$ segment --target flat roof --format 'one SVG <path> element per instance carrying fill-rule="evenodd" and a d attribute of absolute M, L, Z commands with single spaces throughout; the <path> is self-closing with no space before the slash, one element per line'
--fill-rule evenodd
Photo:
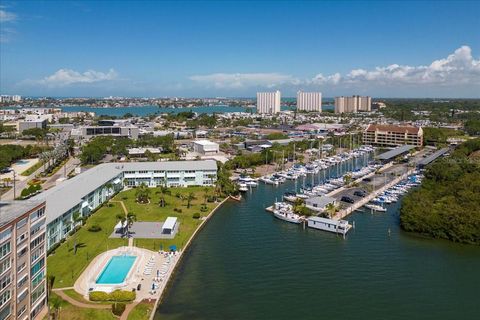
<path fill-rule="evenodd" d="M 207 140 L 196 140 L 192 142 L 199 145 L 208 146 L 217 146 L 219 145 L 215 142 L 214 142 Z"/>
<path fill-rule="evenodd" d="M 168 229 L 172 230 L 174 227 L 176 223 L 177 219 L 176 217 L 168 217 L 165 221 L 163 225 L 162 224 L 162 229 Z"/>
<path fill-rule="evenodd" d="M 107 163 L 101 164 L 89 169 L 74 177 L 65 181 L 60 184 L 37 195 L 32 198 L 34 200 L 47 201 L 46 209 L 47 223 L 51 222 L 75 206 L 80 204 L 87 195 L 108 182 L 118 177 L 125 171 L 131 171 L 158 170 L 163 171 L 180 170 L 217 170 L 217 165 L 215 160 L 201 160 L 199 161 L 174 161 L 152 162 Z"/>
<path fill-rule="evenodd" d="M 434 161 L 441 156 L 451 150 L 447 147 L 439 150 L 427 157 L 418 162 L 419 167 L 420 166 L 424 166 L 429 164 Z"/>
<path fill-rule="evenodd" d="M 24 200 L 20 201 L 19 200 L 15 201 L 0 201 L 0 227 L 4 226 L 13 220 L 23 215 L 27 212 L 37 207 L 43 203 L 43 201 L 33 200 Z"/>
<path fill-rule="evenodd" d="M 377 159 L 382 160 L 388 160 L 404 153 L 410 151 L 410 150 L 415 148 L 415 146 L 411 145 L 404 145 L 391 150 L 390 150 L 377 156 Z"/>

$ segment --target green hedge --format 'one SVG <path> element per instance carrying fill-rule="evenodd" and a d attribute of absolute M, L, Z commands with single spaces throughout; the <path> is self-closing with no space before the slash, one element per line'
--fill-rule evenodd
<path fill-rule="evenodd" d="M 92 301 L 105 301 L 126 302 L 133 301 L 136 297 L 136 293 L 132 291 L 128 291 L 116 290 L 114 292 L 108 293 L 100 291 L 93 291 L 89 293 L 89 299 Z"/>

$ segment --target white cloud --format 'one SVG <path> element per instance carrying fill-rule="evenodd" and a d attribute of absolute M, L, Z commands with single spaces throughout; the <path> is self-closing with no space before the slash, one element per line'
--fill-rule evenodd
<path fill-rule="evenodd" d="M 6 43 L 10 41 L 11 40 L 11 36 L 16 33 L 14 29 L 6 26 L 8 25 L 8 24 L 17 20 L 17 15 L 13 13 L 6 10 L 4 6 L 0 6 L 0 43 Z"/>
<path fill-rule="evenodd" d="M 0 23 L 2 23 L 14 21 L 17 19 L 17 15 L 11 12 L 4 10 L 4 7 L 1 7 L 0 10 Z"/>
<path fill-rule="evenodd" d="M 355 69 L 349 72 L 345 77 L 344 81 L 347 83 L 372 82 L 394 85 L 405 84 L 420 85 L 424 84 L 429 85 L 452 85 L 469 83 L 471 84 L 476 83 L 480 84 L 480 60 L 476 60 L 472 55 L 470 46 L 462 46 L 449 55 L 445 58 L 433 61 L 430 65 L 411 66 L 394 64 L 384 67 L 377 67 L 373 70 Z"/>
<path fill-rule="evenodd" d="M 37 83 L 50 87 L 58 87 L 67 86 L 75 84 L 87 84 L 106 81 L 110 81 L 118 79 L 118 74 L 114 69 L 110 69 L 107 73 L 93 70 L 89 70 L 85 72 L 81 73 L 70 69 L 60 69 L 53 74 L 42 79 L 37 81 Z"/>
<path fill-rule="evenodd" d="M 292 77 L 293 76 L 277 73 L 235 73 L 231 74 L 227 73 L 213 73 L 215 74 L 201 75 L 194 75 L 189 77 L 190 80 L 204 85 L 208 87 L 213 87 L 219 89 L 239 89 L 247 87 L 258 86 L 272 88 L 287 83 L 294 84 L 299 83 L 299 80 Z"/>
<path fill-rule="evenodd" d="M 206 75 L 192 75 L 189 79 L 208 87 L 220 89 L 265 88 L 281 87 L 283 89 L 297 90 L 303 88 L 308 89 L 349 87 L 358 86 L 373 88 L 380 86 L 402 86 L 421 85 L 435 87 L 466 85 L 470 86 L 480 84 L 480 60 L 473 57 L 470 46 L 462 46 L 445 58 L 434 61 L 428 65 L 413 66 L 396 64 L 376 67 L 372 70 L 354 69 L 344 75 L 337 73 L 326 75 L 319 73 L 312 78 L 301 79 L 293 76 L 279 73 L 218 73 Z"/>

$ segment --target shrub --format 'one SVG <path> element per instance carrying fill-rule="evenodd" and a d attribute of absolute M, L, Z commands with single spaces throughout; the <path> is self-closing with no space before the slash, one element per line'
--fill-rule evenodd
<path fill-rule="evenodd" d="M 200 213 L 196 212 L 197 213 L 194 213 L 192 217 L 194 218 L 192 219 L 199 219 L 200 217 Z"/>
<path fill-rule="evenodd" d="M 110 295 L 110 301 L 125 302 L 134 300 L 136 296 L 136 292 L 130 291 L 114 290 L 116 291 L 111 292 Z"/>
<path fill-rule="evenodd" d="M 100 291 L 93 291 L 89 293 L 89 299 L 92 301 L 110 301 L 110 296 L 108 293 Z"/>
<path fill-rule="evenodd" d="M 88 231 L 93 232 L 98 232 L 102 230 L 102 228 L 98 225 L 95 224 L 95 225 L 90 226 L 88 229 Z"/>
<path fill-rule="evenodd" d="M 112 313 L 117 316 L 121 316 L 125 310 L 126 306 L 125 303 L 113 303 L 112 306 Z"/>

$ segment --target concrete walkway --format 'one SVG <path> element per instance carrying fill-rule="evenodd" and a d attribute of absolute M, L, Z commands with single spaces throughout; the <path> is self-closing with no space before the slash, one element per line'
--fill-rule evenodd
<path fill-rule="evenodd" d="M 128 304 L 125 309 L 120 318 L 120 320 L 127 320 L 128 318 L 129 313 L 140 303 L 138 302 L 135 302 Z"/>
<path fill-rule="evenodd" d="M 109 304 L 98 304 L 84 303 L 74 299 L 67 295 L 61 290 L 56 289 L 58 290 L 52 290 L 64 300 L 75 306 L 82 308 L 99 309 L 111 309 L 111 305 Z"/>

